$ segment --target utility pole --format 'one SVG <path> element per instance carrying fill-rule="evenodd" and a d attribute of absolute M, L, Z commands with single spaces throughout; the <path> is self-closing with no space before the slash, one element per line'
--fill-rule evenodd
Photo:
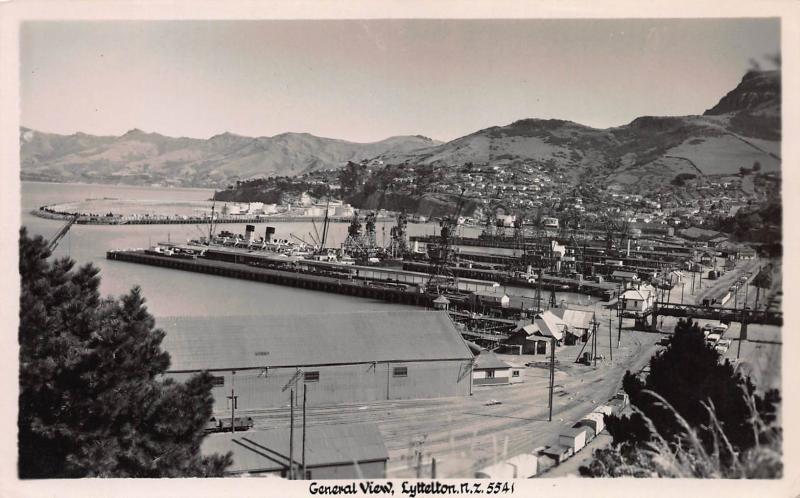
<path fill-rule="evenodd" d="M 593 325 L 594 325 L 593 335 L 592 339 L 593 341 L 592 346 L 594 365 L 595 369 L 597 366 L 597 337 L 598 325 L 599 325 L 597 321 L 595 321 Z"/>
<path fill-rule="evenodd" d="M 307 389 L 307 384 L 304 383 L 303 396 L 302 419 L 303 419 L 302 440 L 301 460 L 302 470 L 302 479 L 306 479 L 306 465 L 305 461 L 306 451 L 306 411 Z"/>
<path fill-rule="evenodd" d="M 745 297 L 743 306 L 743 310 L 747 308 L 748 298 L 749 285 L 750 285 L 749 281 L 745 283 Z"/>
<path fill-rule="evenodd" d="M 293 388 L 290 392 L 290 431 L 289 454 L 289 469 L 288 476 L 289 480 L 294 480 L 293 442 L 294 426 L 294 392 Z"/>
<path fill-rule="evenodd" d="M 236 396 L 234 392 L 233 386 L 231 390 L 231 395 L 227 397 L 230 401 L 231 407 L 231 432 L 235 432 L 235 409 L 237 408 L 237 404 L 238 396 Z"/>
<path fill-rule="evenodd" d="M 685 282 L 681 281 L 681 306 L 684 302 L 684 292 Z"/>
<path fill-rule="evenodd" d="M 609 317 L 610 318 L 609 325 L 609 343 L 610 359 L 613 363 L 613 353 L 612 340 L 613 330 L 611 320 L 611 313 Z"/>
<path fill-rule="evenodd" d="M 621 336 L 622 314 L 622 307 L 620 302 L 618 301 L 617 307 L 618 321 L 618 349 L 621 341 Z M 611 326 L 611 313 L 609 317 L 610 321 L 610 328 Z"/>
<path fill-rule="evenodd" d="M 552 417 L 554 382 L 554 364 L 555 358 L 556 338 L 553 336 L 551 339 L 551 350 L 550 373 L 549 403 L 549 412 L 548 421 L 552 421 Z"/>
<path fill-rule="evenodd" d="M 743 309 L 742 314 L 742 319 L 739 338 L 739 342 L 737 352 L 737 360 L 739 359 L 741 351 L 741 346 L 743 341 L 747 339 L 747 311 Z"/>

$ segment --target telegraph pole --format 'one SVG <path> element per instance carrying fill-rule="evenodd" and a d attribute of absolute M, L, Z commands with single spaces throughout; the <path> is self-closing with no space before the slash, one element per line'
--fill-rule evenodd
<path fill-rule="evenodd" d="M 622 314 L 622 307 L 620 302 L 618 301 L 617 307 L 618 321 L 618 349 L 621 341 L 621 336 Z M 609 317 L 610 321 L 610 329 L 611 327 L 611 313 Z"/>
<path fill-rule="evenodd" d="M 289 469 L 288 476 L 289 480 L 293 480 L 294 478 L 293 444 L 294 422 L 294 392 L 293 388 L 290 392 L 290 431 L 289 454 Z"/>
<path fill-rule="evenodd" d="M 303 396 L 302 419 L 303 419 L 301 460 L 302 470 L 302 479 L 306 479 L 306 465 L 305 461 L 306 451 L 306 411 L 307 389 L 307 384 L 304 383 Z"/>
<path fill-rule="evenodd" d="M 612 338 L 613 334 L 612 321 L 611 313 L 609 316 L 609 345 L 610 359 L 613 363 L 613 355 Z"/>
<path fill-rule="evenodd" d="M 231 405 L 231 432 L 235 432 L 235 409 L 237 404 L 238 396 L 236 396 L 234 392 L 233 386 L 231 390 L 231 395 L 227 397 L 230 401 Z"/>
<path fill-rule="evenodd" d="M 556 338 L 553 336 L 551 339 L 551 350 L 550 373 L 549 402 L 549 412 L 548 421 L 552 421 L 553 396 L 554 384 L 554 366 L 555 356 Z"/>

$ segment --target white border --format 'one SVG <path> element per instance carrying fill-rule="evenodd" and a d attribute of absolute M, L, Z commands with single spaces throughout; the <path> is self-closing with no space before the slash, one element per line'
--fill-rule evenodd
<path fill-rule="evenodd" d="M 798 460 L 797 391 L 793 384 L 798 372 L 792 363 L 799 343 L 792 329 L 798 322 L 792 303 L 800 303 L 800 297 L 791 286 L 798 274 L 798 230 L 791 227 L 796 206 L 794 195 L 800 193 L 798 147 L 793 141 L 800 136 L 798 125 L 798 49 L 800 45 L 800 3 L 793 1 L 632 1 L 628 0 L 588 1 L 427 1 L 297 1 L 293 2 L 259 1 L 216 2 L 204 1 L 77 1 L 8 2 L 0 6 L 0 155 L 2 176 L 0 203 L 6 216 L 0 216 L 0 270 L 5 280 L 3 287 L 5 306 L 0 306 L 0 322 L 3 326 L 0 344 L 2 355 L 0 441 L 3 458 L 0 470 L 0 496 L 194 496 L 281 497 L 308 496 L 307 482 L 280 482 L 276 479 L 134 480 L 18 481 L 16 477 L 17 349 L 17 234 L 19 223 L 19 161 L 18 24 L 22 20 L 197 19 L 274 19 L 481 18 L 614 18 L 781 17 L 783 72 L 783 116 L 784 228 L 785 314 L 783 392 L 785 479 L 774 481 L 637 480 L 537 479 L 516 482 L 516 496 L 663 496 L 673 498 L 678 494 L 740 496 L 800 496 L 800 464 Z"/>

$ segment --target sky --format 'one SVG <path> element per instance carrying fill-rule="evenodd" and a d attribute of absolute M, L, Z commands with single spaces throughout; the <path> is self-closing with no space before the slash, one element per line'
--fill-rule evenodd
<path fill-rule="evenodd" d="M 766 56 L 780 51 L 780 25 L 778 19 L 610 20 L 442 20 L 208 21 L 40 21 L 23 23 L 20 36 L 21 125 L 46 132 L 118 135 L 135 128 L 166 135 L 206 138 L 226 131 L 249 136 L 270 136 L 286 132 L 302 132 L 360 142 L 377 141 L 391 136 L 419 134 L 447 141 L 490 126 L 504 125 L 523 118 L 564 119 L 599 128 L 623 125 L 639 116 L 701 114 L 737 85 L 754 60 L 769 68 Z"/>

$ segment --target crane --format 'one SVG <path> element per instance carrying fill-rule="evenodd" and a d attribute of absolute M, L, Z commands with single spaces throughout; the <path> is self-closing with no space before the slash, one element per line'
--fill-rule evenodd
<path fill-rule="evenodd" d="M 48 251 L 52 253 L 56 248 L 61 240 L 67 233 L 73 224 L 78 220 L 79 216 L 78 214 L 74 214 L 49 242 L 47 247 Z"/>
<path fill-rule="evenodd" d="M 434 248 L 429 248 L 429 256 L 432 264 L 427 285 L 427 290 L 436 289 L 436 293 L 441 293 L 441 283 L 446 289 L 452 286 L 457 287 L 457 278 L 449 266 L 452 262 L 452 249 L 451 249 L 453 233 L 456 229 L 458 224 L 458 218 L 463 207 L 463 200 L 465 189 L 462 188 L 453 214 L 448 216 L 443 216 L 440 225 L 441 228 L 439 241 Z"/>

